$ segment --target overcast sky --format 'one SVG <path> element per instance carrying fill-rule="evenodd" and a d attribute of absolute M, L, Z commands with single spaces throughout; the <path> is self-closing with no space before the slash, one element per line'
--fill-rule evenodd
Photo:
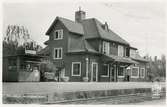
<path fill-rule="evenodd" d="M 59 16 L 73 20 L 75 15 L 75 11 L 77 11 L 79 6 L 86 12 L 86 18 L 90 18 L 95 17 L 103 23 L 106 21 L 111 29 L 118 34 L 124 39 L 129 42 L 131 46 L 138 48 L 140 54 L 143 55 L 148 54 L 152 56 L 160 56 L 161 54 L 165 54 L 165 43 L 166 39 L 165 37 L 166 33 L 165 22 L 166 19 L 165 14 L 165 3 L 159 2 L 46 2 L 33 2 L 29 3 L 3 3 L 3 33 L 8 25 L 22 25 L 26 27 L 29 31 L 32 39 L 36 41 L 44 47 L 43 41 L 49 40 L 45 33 L 51 24 L 57 16 Z"/>

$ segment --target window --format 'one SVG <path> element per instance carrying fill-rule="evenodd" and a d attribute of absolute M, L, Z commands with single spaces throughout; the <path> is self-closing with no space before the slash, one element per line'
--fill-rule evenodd
<path fill-rule="evenodd" d="M 129 48 L 126 48 L 126 57 L 130 57 L 129 56 L 130 51 Z"/>
<path fill-rule="evenodd" d="M 54 35 L 54 40 L 58 40 L 63 38 L 63 30 L 62 29 L 60 30 L 55 30 Z"/>
<path fill-rule="evenodd" d="M 139 67 L 134 67 L 132 68 L 131 77 L 134 78 L 138 78 L 139 76 Z"/>
<path fill-rule="evenodd" d="M 141 68 L 140 71 L 140 77 L 143 78 L 145 77 L 145 68 Z"/>
<path fill-rule="evenodd" d="M 124 67 L 118 67 L 118 77 L 124 77 Z"/>
<path fill-rule="evenodd" d="M 130 49 L 130 57 L 135 58 L 136 56 L 136 50 Z"/>
<path fill-rule="evenodd" d="M 81 62 L 72 62 L 72 76 L 80 76 L 81 74 Z"/>
<path fill-rule="evenodd" d="M 119 56 L 123 57 L 124 55 L 124 47 L 120 45 L 118 45 L 118 56 Z"/>
<path fill-rule="evenodd" d="M 102 77 L 109 77 L 109 65 L 105 64 L 104 64 L 102 68 Z"/>
<path fill-rule="evenodd" d="M 62 48 L 54 48 L 54 59 L 62 59 Z"/>
<path fill-rule="evenodd" d="M 103 44 L 102 53 L 107 54 L 109 54 L 110 47 L 109 46 L 109 42 L 107 42 L 103 41 Z"/>

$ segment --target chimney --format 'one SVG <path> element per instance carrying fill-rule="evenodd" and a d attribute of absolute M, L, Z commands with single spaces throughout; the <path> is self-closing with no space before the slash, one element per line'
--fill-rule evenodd
<path fill-rule="evenodd" d="M 105 22 L 102 26 L 102 28 L 106 31 L 108 31 L 109 30 L 107 22 Z"/>
<path fill-rule="evenodd" d="M 108 26 L 107 22 L 105 22 L 104 27 L 105 30 L 108 31 Z"/>
<path fill-rule="evenodd" d="M 80 23 L 82 20 L 86 18 L 86 13 L 84 11 L 83 12 L 79 6 L 79 11 L 76 11 L 75 14 L 75 21 Z"/>

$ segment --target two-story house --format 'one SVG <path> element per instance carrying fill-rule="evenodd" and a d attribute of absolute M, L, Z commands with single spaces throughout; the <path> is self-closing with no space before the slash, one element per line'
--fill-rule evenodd
<path fill-rule="evenodd" d="M 86 13 L 81 10 L 75 12 L 75 22 L 61 17 L 56 17 L 56 18 L 49 28 L 45 34 L 49 36 L 49 40 L 44 43 L 47 45 L 49 55 L 49 59 L 53 62 L 60 72 L 61 78 L 66 78 L 66 80 L 75 82 L 88 81 L 96 82 L 99 81 L 105 82 L 110 81 L 125 81 L 126 69 L 127 68 L 139 63 L 136 61 L 131 59 L 130 54 L 134 54 L 130 52 L 131 48 L 129 43 L 115 33 L 109 28 L 107 23 L 102 24 L 100 21 L 95 18 L 86 19 Z M 134 76 L 133 72 L 132 73 Z"/>

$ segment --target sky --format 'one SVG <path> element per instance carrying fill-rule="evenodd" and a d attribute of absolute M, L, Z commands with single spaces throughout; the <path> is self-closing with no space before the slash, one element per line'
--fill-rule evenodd
<path fill-rule="evenodd" d="M 32 39 L 33 39 L 42 46 L 45 47 L 44 42 L 48 40 L 48 36 L 44 35 L 56 17 L 57 16 L 67 18 L 71 20 L 75 20 L 75 11 L 77 11 L 80 5 L 82 11 L 86 11 L 86 18 L 96 18 L 103 23 L 106 22 L 108 23 L 110 29 L 119 35 L 124 39 L 129 42 L 131 46 L 136 47 L 141 55 L 142 56 L 148 54 L 152 56 L 161 56 L 161 54 L 165 54 L 166 50 L 165 46 L 166 38 L 166 14 L 165 3 L 161 2 L 122 2 L 113 2 L 109 1 L 103 2 L 102 1 L 98 2 L 88 2 L 84 1 L 74 2 L 63 2 L 60 1 L 56 2 L 23 2 L 3 3 L 3 35 L 5 35 L 5 30 L 8 25 L 17 25 L 24 26 L 28 29 Z"/>

